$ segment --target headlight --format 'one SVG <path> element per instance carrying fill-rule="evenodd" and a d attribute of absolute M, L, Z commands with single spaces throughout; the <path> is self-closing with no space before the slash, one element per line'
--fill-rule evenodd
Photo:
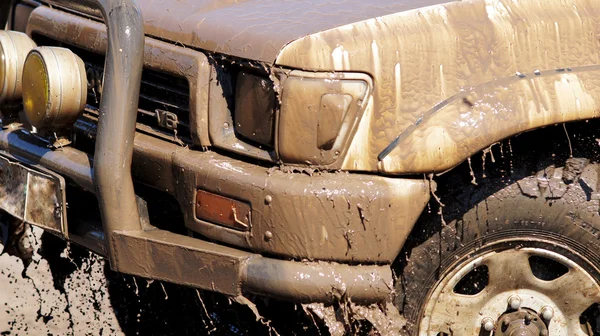
<path fill-rule="evenodd" d="M 337 74 L 309 73 L 297 71 L 293 71 L 290 77 L 285 80 L 282 92 L 278 134 L 278 142 L 279 156 L 283 162 L 322 165 L 332 164 L 347 148 L 349 140 L 357 128 L 363 109 L 363 104 L 369 91 L 370 78 L 366 75 L 360 74 Z"/>
<path fill-rule="evenodd" d="M 240 72 L 237 77 L 235 107 L 234 120 L 236 132 L 245 138 L 258 144 L 273 147 L 274 139 L 274 120 L 275 98 L 272 82 L 268 79 L 243 72 Z"/>
<path fill-rule="evenodd" d="M 78 117 L 85 107 L 87 96 L 87 81 L 85 67 L 83 61 L 68 49 L 52 47 L 39 47 L 30 52 L 25 62 L 23 74 L 23 103 L 25 113 L 30 123 L 35 127 L 55 130 L 62 127 L 71 125 Z"/>
<path fill-rule="evenodd" d="M 0 31 L 0 104 L 20 99 L 22 95 L 22 69 L 27 55 L 36 45 L 26 34 L 13 31 Z"/>

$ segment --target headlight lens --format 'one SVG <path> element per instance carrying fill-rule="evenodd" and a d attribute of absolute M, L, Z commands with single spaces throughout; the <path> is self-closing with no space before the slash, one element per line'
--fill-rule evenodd
<path fill-rule="evenodd" d="M 275 96 L 272 84 L 268 79 L 243 72 L 240 72 L 237 77 L 235 107 L 234 119 L 235 127 L 235 131 L 240 135 L 249 140 L 262 145 L 273 147 L 274 139 L 274 120 Z"/>
<path fill-rule="evenodd" d="M 36 44 L 24 33 L 12 31 L 0 31 L 0 104 L 20 99 L 22 95 L 22 76 L 23 66 L 26 57 L 30 50 L 36 47 Z"/>
<path fill-rule="evenodd" d="M 36 127 L 54 130 L 73 124 L 85 107 L 87 96 L 87 81 L 85 67 L 83 61 L 68 49 L 52 47 L 40 47 L 31 51 L 25 62 L 23 77 L 23 97 L 24 111 L 30 123 Z"/>
<path fill-rule="evenodd" d="M 370 78 L 366 75 L 360 74 L 334 74 L 310 73 L 295 71 L 285 81 L 283 86 L 278 133 L 278 142 L 279 156 L 283 162 L 316 165 L 328 165 L 334 163 L 347 148 L 348 141 L 355 131 L 361 116 L 365 99 L 369 91 Z"/>

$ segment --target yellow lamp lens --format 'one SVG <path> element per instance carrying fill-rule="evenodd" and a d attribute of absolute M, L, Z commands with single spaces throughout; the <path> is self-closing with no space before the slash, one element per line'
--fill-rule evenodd
<path fill-rule="evenodd" d="M 25 63 L 23 75 L 23 102 L 25 112 L 29 120 L 33 125 L 37 125 L 41 124 L 46 115 L 47 106 L 49 102 L 49 82 L 47 70 L 42 58 L 37 52 L 32 52 L 28 57 Z"/>
<path fill-rule="evenodd" d="M 69 49 L 54 47 L 37 47 L 28 54 L 23 71 L 23 102 L 25 114 L 30 123 L 38 129 L 55 130 L 71 126 L 84 110 L 87 96 L 87 81 L 84 62 Z"/>

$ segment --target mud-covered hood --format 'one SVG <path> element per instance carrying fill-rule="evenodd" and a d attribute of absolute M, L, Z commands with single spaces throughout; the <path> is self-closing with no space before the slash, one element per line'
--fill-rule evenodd
<path fill-rule="evenodd" d="M 210 51 L 226 53 L 234 56 L 271 63 L 274 62 L 280 50 L 288 43 L 304 36 L 340 26 L 372 18 L 426 6 L 447 2 L 451 0 L 276 0 L 138 0 L 144 17 L 146 34 Z"/>

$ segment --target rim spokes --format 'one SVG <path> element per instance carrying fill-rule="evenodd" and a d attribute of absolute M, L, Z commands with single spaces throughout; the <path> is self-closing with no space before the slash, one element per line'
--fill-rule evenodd
<path fill-rule="evenodd" d="M 483 292 L 473 295 L 465 295 L 457 294 L 452 291 L 440 293 L 438 300 L 435 304 L 434 310 L 436 314 L 431 316 L 429 326 L 429 330 L 435 330 L 438 332 L 449 332 L 450 328 L 455 335 L 469 335 L 477 325 L 476 319 L 468 317 L 473 316 L 473 312 L 478 312 L 480 308 L 484 305 L 487 299 L 487 293 Z"/>
<path fill-rule="evenodd" d="M 576 263 L 555 252 L 542 249 L 524 248 L 488 253 L 473 260 L 461 268 L 454 269 L 435 289 L 421 326 L 426 328 L 420 335 L 437 335 L 441 333 L 460 335 L 470 335 L 477 332 L 486 318 L 492 320 L 517 314 L 521 311 L 511 310 L 507 299 L 515 296 L 521 301 L 518 295 L 525 295 L 522 308 L 526 308 L 540 318 L 544 318 L 541 312 L 548 311 L 545 307 L 552 308 L 557 315 L 549 327 L 549 331 L 558 331 L 558 334 L 581 336 L 587 335 L 578 324 L 581 316 L 594 304 L 600 304 L 600 286 L 595 279 Z M 487 267 L 482 280 L 480 271 L 483 266 Z"/>
<path fill-rule="evenodd" d="M 547 294 L 559 307 L 564 314 L 572 319 L 578 319 L 583 312 L 594 303 L 600 303 L 600 287 L 595 282 L 593 278 L 583 270 L 578 267 L 570 267 L 568 272 L 562 276 L 546 284 Z"/>
<path fill-rule="evenodd" d="M 512 251 L 507 251 L 495 254 L 483 262 L 488 267 L 489 275 L 489 287 L 495 292 L 501 292 L 507 290 L 512 290 L 526 287 L 528 285 L 534 285 L 542 281 L 533 276 L 529 262 L 529 253 L 525 251 L 514 250 Z"/>

